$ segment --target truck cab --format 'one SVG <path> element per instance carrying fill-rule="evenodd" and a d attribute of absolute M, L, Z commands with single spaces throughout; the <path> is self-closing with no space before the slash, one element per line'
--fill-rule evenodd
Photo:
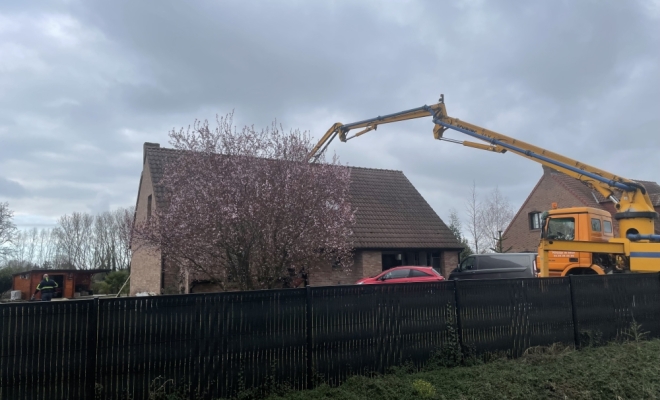
<path fill-rule="evenodd" d="M 543 227 L 541 235 L 542 240 L 553 241 L 574 241 L 597 242 L 608 242 L 614 237 L 611 213 L 603 210 L 589 207 L 571 207 L 573 208 L 553 209 L 543 214 Z M 616 271 L 617 261 L 612 255 L 586 252 L 562 251 L 550 251 L 548 262 L 549 276 L 558 276 L 592 274 L 606 274 Z M 541 261 L 537 259 L 537 266 Z"/>

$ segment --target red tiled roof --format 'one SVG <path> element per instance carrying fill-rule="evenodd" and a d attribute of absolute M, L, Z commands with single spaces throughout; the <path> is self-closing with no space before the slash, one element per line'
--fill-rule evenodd
<path fill-rule="evenodd" d="M 462 245 L 458 242 L 445 224 L 401 171 L 349 167 L 351 171 L 351 181 L 350 192 L 352 205 L 356 211 L 356 223 L 353 230 L 356 248 L 391 249 L 415 248 L 422 249 L 462 249 Z M 145 148 L 145 160 L 149 164 L 157 206 L 162 206 L 165 201 L 165 190 L 158 183 L 162 178 L 166 164 L 176 157 L 178 150 L 161 148 L 156 144 L 146 143 Z"/>

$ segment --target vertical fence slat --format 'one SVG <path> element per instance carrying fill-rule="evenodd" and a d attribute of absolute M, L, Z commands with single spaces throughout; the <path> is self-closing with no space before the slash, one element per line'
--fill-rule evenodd
<path fill-rule="evenodd" d="M 577 308 L 575 300 L 575 286 L 576 284 L 573 276 L 569 276 L 569 281 L 571 297 L 571 306 L 573 326 L 574 336 L 574 344 L 576 348 L 580 349 L 580 342 L 579 327 L 577 315 Z"/>
<path fill-rule="evenodd" d="M 313 385 L 313 354 L 312 331 L 313 324 L 312 323 L 312 308 L 311 287 L 306 285 L 305 292 L 305 296 L 306 304 L 305 302 L 306 336 L 306 387 L 310 389 Z"/>
<path fill-rule="evenodd" d="M 87 340 L 86 359 L 87 365 L 88 367 L 85 372 L 86 386 L 86 398 L 91 399 L 95 397 L 96 371 L 96 360 L 98 317 L 98 298 L 95 298 L 88 308 L 87 333 L 86 342 Z"/>
<path fill-rule="evenodd" d="M 528 347 L 562 342 L 579 344 L 582 335 L 598 331 L 606 341 L 627 335 L 634 320 L 649 337 L 660 337 L 660 275 L 627 274 L 612 276 L 449 282 L 434 284 L 363 285 L 131 298 L 60 301 L 0 305 L 0 398 L 34 399 L 94 398 L 96 383 L 101 385 L 103 399 L 148 397 L 149 386 L 158 376 L 177 385 L 189 384 L 194 396 L 229 397 L 242 388 L 255 388 L 265 395 L 271 383 L 285 383 L 294 389 L 310 388 L 318 376 L 330 384 L 339 384 L 351 375 L 386 371 L 390 367 L 409 361 L 421 367 L 432 353 L 448 343 L 450 329 L 456 330 L 461 345 L 479 352 L 506 351 L 517 357 Z"/>

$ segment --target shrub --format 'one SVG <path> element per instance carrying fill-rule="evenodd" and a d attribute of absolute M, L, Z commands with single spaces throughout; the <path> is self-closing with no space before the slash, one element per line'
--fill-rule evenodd
<path fill-rule="evenodd" d="M 427 381 L 420 379 L 416 379 L 412 385 L 418 395 L 422 398 L 426 399 L 435 397 L 436 393 L 435 387 Z"/>
<path fill-rule="evenodd" d="M 129 276 L 129 271 L 121 270 L 111 272 L 107 275 L 103 281 L 92 284 L 92 288 L 94 293 L 103 294 L 117 294 L 125 283 Z M 129 290 L 129 284 L 127 283 L 122 290 L 122 294 L 128 294 Z"/>

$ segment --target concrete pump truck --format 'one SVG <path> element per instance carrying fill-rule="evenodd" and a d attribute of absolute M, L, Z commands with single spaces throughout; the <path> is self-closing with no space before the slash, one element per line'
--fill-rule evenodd
<path fill-rule="evenodd" d="M 544 149 L 461 120 L 447 115 L 443 94 L 438 103 L 347 124 L 335 123 L 325 134 L 309 154 L 307 160 L 314 163 L 336 136 L 342 143 L 376 129 L 380 125 L 430 116 L 434 125 L 433 134 L 435 139 L 461 144 L 468 147 L 499 153 L 511 152 L 549 167 L 581 181 L 604 197 L 613 201 L 617 211 L 614 217 L 619 223 L 618 236 L 614 237 L 611 213 L 591 207 L 554 208 L 543 213 L 541 235 L 538 251 L 537 266 L 541 267 L 539 276 L 543 277 L 579 274 L 602 274 L 632 272 L 660 272 L 660 236 L 654 232 L 654 222 L 658 217 L 645 187 L 641 184 Z M 485 142 L 481 143 L 444 138 L 443 134 L 448 128 Z M 350 136 L 346 136 L 353 129 L 362 129 Z"/>

